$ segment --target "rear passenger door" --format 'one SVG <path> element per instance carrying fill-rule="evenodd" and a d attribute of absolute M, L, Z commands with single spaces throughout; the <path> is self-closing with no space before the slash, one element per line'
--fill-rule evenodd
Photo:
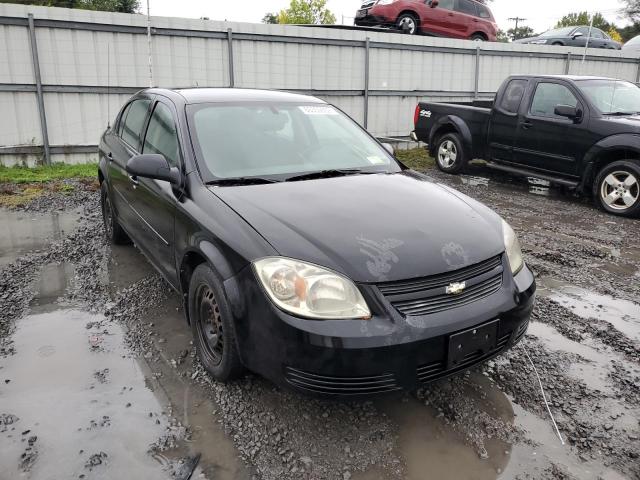
<path fill-rule="evenodd" d="M 508 162 L 512 162 L 514 143 L 518 126 L 518 115 L 523 97 L 529 82 L 525 79 L 512 79 L 508 83 L 500 97 L 498 97 L 492 111 L 490 122 L 488 138 L 489 142 L 490 158 L 497 161 Z"/>
<path fill-rule="evenodd" d="M 118 219 L 127 232 L 135 239 L 138 234 L 136 227 L 138 223 L 131 207 L 132 183 L 126 171 L 126 165 L 129 159 L 140 152 L 143 129 L 146 123 L 151 102 L 151 98 L 138 98 L 131 101 L 124 109 L 120 117 L 114 141 L 110 143 L 112 148 L 107 153 L 109 176 L 112 190 L 112 202 L 117 213 Z"/>
<path fill-rule="evenodd" d="M 476 31 L 479 20 L 478 17 L 479 15 L 475 3 L 470 0 L 456 0 L 455 11 L 456 9 L 456 30 L 460 32 L 460 37 L 467 38 Z"/>
<path fill-rule="evenodd" d="M 133 195 L 131 205 L 136 214 L 141 238 L 139 245 L 172 284 L 178 285 L 174 250 L 174 225 L 177 199 L 182 193 L 168 182 L 147 178 L 136 177 L 132 179 Z M 157 96 L 142 144 L 141 154 L 162 154 L 171 166 L 182 170 L 181 150 L 177 130 L 176 112 L 173 103 L 161 96 Z"/>

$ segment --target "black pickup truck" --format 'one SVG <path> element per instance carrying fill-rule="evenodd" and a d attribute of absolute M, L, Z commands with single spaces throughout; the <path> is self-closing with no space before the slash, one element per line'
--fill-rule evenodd
<path fill-rule="evenodd" d="M 413 138 L 426 143 L 439 168 L 447 173 L 460 173 L 471 159 L 485 159 L 489 166 L 515 174 L 537 177 L 574 188 L 581 193 L 593 196 L 597 204 L 608 213 L 624 216 L 640 216 L 640 88 L 629 82 L 607 78 L 568 76 L 510 76 L 501 86 L 490 108 L 447 103 L 419 103 L 415 110 Z"/>

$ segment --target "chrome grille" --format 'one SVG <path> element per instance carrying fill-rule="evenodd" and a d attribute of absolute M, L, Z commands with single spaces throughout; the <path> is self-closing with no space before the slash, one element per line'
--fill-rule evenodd
<path fill-rule="evenodd" d="M 501 256 L 497 256 L 490 259 L 468 267 L 454 271 L 423 278 L 379 284 L 377 286 L 381 292 L 397 310 L 406 315 L 423 315 L 432 314 L 463 306 L 482 299 L 498 291 L 502 284 L 503 269 Z M 466 281 L 466 288 L 462 293 L 455 295 L 447 294 L 446 289 L 449 284 Z"/>
<path fill-rule="evenodd" d="M 393 374 L 384 374 L 369 376 L 347 377 L 320 375 L 300 370 L 290 367 L 285 367 L 285 377 L 288 382 L 295 387 L 317 393 L 340 395 L 351 395 L 381 393 L 393 391 L 401 389 L 397 384 Z"/>

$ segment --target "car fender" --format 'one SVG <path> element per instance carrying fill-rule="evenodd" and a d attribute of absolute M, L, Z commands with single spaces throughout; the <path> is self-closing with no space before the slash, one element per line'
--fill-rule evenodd
<path fill-rule="evenodd" d="M 580 186 L 581 191 L 582 190 L 591 188 L 589 184 L 590 180 L 596 173 L 594 169 L 596 163 L 605 153 L 621 149 L 630 150 L 638 153 L 640 159 L 640 134 L 624 133 L 626 134 L 618 134 L 603 138 L 596 143 L 588 150 L 583 159 L 583 174 Z"/>
<path fill-rule="evenodd" d="M 429 145 L 432 146 L 435 139 L 436 133 L 442 129 L 442 127 L 453 127 L 456 132 L 462 137 L 463 146 L 467 152 L 472 152 L 472 136 L 469 127 L 463 119 L 455 115 L 447 115 L 438 119 L 433 126 L 429 135 Z"/>

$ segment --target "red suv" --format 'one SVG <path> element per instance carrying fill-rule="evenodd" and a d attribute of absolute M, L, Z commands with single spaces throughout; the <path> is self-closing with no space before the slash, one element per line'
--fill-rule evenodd
<path fill-rule="evenodd" d="M 355 24 L 359 26 L 373 26 L 377 25 L 394 27 L 410 34 L 423 33 L 429 35 L 484 41 L 495 41 L 498 29 L 491 11 L 486 5 L 474 0 L 366 0 L 356 14 Z"/>

